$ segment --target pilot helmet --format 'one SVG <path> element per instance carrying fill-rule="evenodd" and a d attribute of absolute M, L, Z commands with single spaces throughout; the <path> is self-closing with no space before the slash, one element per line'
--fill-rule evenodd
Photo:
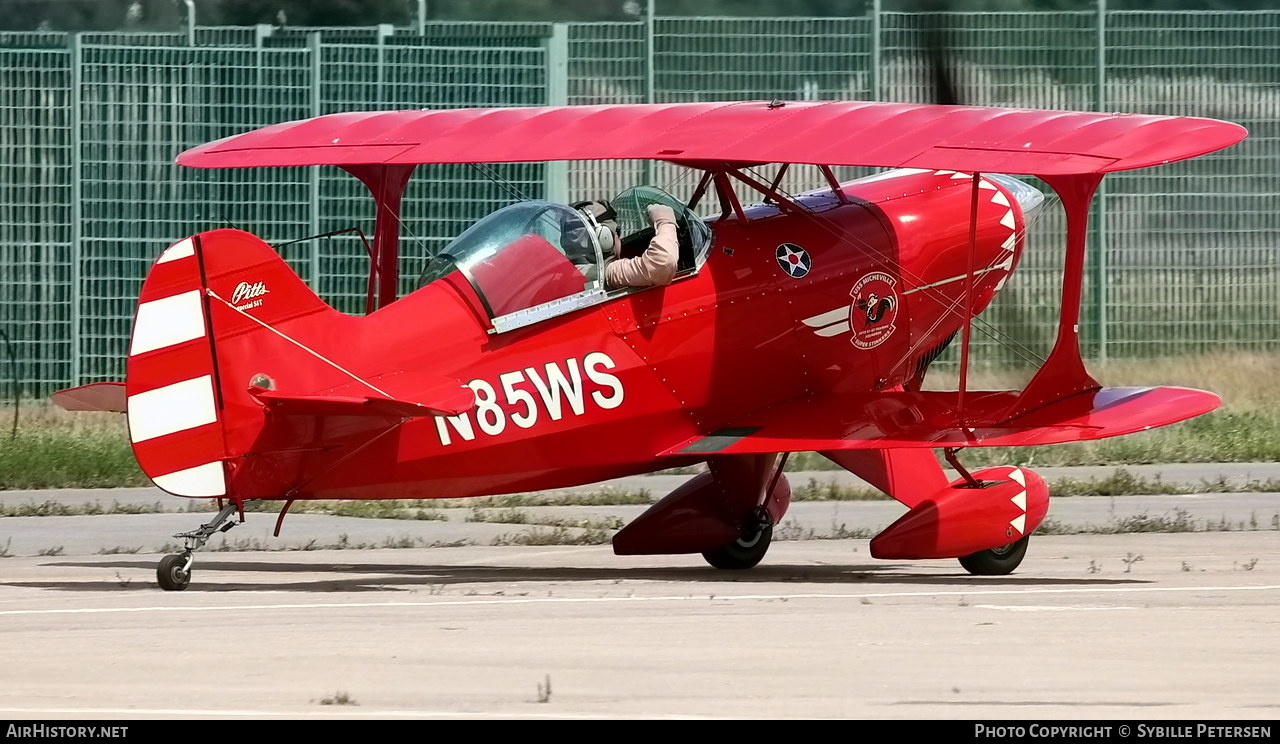
<path fill-rule="evenodd" d="M 609 202 L 604 200 L 576 202 L 572 207 L 582 214 L 601 249 L 602 255 L 606 261 L 616 256 L 620 246 L 620 237 L 616 220 L 617 212 Z"/>

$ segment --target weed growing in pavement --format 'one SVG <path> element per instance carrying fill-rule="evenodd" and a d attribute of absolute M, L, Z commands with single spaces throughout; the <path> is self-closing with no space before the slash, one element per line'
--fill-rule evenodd
<path fill-rule="evenodd" d="M 319 702 L 322 705 L 353 706 L 360 705 L 345 691 L 339 691 L 333 695 L 322 698 Z"/>

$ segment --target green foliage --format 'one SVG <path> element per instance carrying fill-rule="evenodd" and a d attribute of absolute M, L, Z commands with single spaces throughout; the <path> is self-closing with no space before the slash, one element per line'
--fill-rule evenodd
<path fill-rule="evenodd" d="M 79 431 L 67 428 L 19 429 L 15 439 L 5 435 L 0 441 L 0 490 L 55 488 L 86 488 L 148 485 L 148 481 L 138 468 L 127 439 L 114 432 L 102 431 Z"/>
<path fill-rule="evenodd" d="M 376 519 L 403 519 L 447 521 L 447 516 L 441 513 L 429 502 L 414 500 L 403 501 L 398 500 L 349 501 L 310 501 L 298 503 L 291 508 L 291 512 L 322 514 L 337 516 Z M 266 504 L 272 510 L 279 507 L 274 504 Z"/>
<path fill-rule="evenodd" d="M 416 23 L 420 6 L 425 9 L 427 21 L 552 21 L 565 22 L 636 21 L 643 19 L 649 0 L 432 0 L 320 0 L 195 0 L 196 22 L 201 26 L 249 26 L 262 23 L 278 26 L 370 27 L 379 24 L 406 26 Z M 6 0 L 0 3 L 0 30 L 101 31 L 179 31 L 187 22 L 185 4 L 180 0 Z M 870 12 L 871 0 L 653 0 L 657 17 L 861 17 Z M 1098 0 L 882 0 L 884 12 L 1088 11 L 1097 8 Z M 1274 0 L 1107 0 L 1109 10 L 1274 10 Z"/>
<path fill-rule="evenodd" d="M 653 497 L 650 491 L 646 489 L 633 490 L 612 488 L 607 486 L 595 491 L 579 493 L 569 493 L 515 494 L 485 497 L 479 500 L 467 500 L 465 505 L 474 507 L 507 508 L 556 505 L 570 506 L 615 505 L 633 504 L 638 505 L 646 505 L 653 502 Z"/>
<path fill-rule="evenodd" d="M 793 488 L 792 501 L 852 501 L 875 500 L 890 500 L 889 496 L 874 488 L 843 485 L 831 479 L 823 483 L 814 478 L 810 478 L 807 484 L 798 488 Z"/>
<path fill-rule="evenodd" d="M 47 500 L 38 503 L 32 502 L 21 504 L 0 505 L 0 517 L 86 516 L 109 514 L 147 514 L 162 513 L 169 511 L 159 502 L 153 502 L 149 504 L 121 503 L 117 500 L 105 508 L 99 501 L 81 504 L 67 504 L 51 500 Z"/>
<path fill-rule="evenodd" d="M 265 23 L 280 26 L 320 26 L 331 27 L 354 26 L 371 26 L 379 24 L 408 25 L 411 20 L 411 3 L 404 0 L 223 0 L 212 2 L 200 0 L 197 17 L 203 25 L 250 25 Z"/>
<path fill-rule="evenodd" d="M 1143 533 L 1177 533 L 1203 531 L 1217 531 L 1218 526 L 1205 523 L 1198 525 L 1186 510 L 1176 510 L 1173 514 L 1151 515 L 1144 513 L 1111 519 L 1107 524 L 1099 526 L 1067 526 L 1054 520 L 1046 519 L 1037 529 L 1035 534 L 1061 535 L 1070 534 L 1120 534 Z"/>
<path fill-rule="evenodd" d="M 612 539 L 613 532 L 604 529 L 574 530 L 563 527 L 556 527 L 550 530 L 536 529 L 530 531 L 500 535 L 490 543 L 494 546 L 511 546 L 515 545 L 528 546 L 553 545 L 599 545 L 609 543 Z"/>

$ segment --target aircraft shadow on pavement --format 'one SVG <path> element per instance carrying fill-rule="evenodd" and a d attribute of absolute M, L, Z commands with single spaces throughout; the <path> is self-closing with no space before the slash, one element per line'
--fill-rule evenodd
<path fill-rule="evenodd" d="M 1096 586 L 1145 584 L 1145 580 L 1090 577 L 1072 578 L 1047 578 L 1031 575 L 973 577 L 957 567 L 955 573 L 931 571 L 909 563 L 830 565 L 762 565 L 746 571 L 726 571 L 709 567 L 634 567 L 630 568 L 566 567 L 516 567 L 501 565 L 460 566 L 346 562 L 326 564 L 259 561 L 206 561 L 195 566 L 192 583 L 184 592 L 274 591 L 315 592 L 439 591 L 443 587 L 455 585 L 502 585 L 535 583 L 661 581 L 699 586 L 746 585 L 770 583 L 869 586 L 893 584 L 980 588 L 1034 586 Z M 105 562 L 56 561 L 44 565 L 103 569 L 102 581 L 0 582 L 6 584 L 79 592 L 106 592 L 137 589 L 157 591 L 153 561 L 125 560 Z M 218 580 L 221 572 L 255 572 L 274 580 L 258 582 Z M 285 573 L 332 574 L 333 578 L 291 581 Z M 119 575 L 118 570 L 145 570 L 151 572 L 145 581 Z M 530 587 L 520 586 L 518 592 L 530 591 Z"/>

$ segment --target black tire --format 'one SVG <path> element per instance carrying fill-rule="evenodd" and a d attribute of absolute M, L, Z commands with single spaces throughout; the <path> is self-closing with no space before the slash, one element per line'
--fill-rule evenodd
<path fill-rule="evenodd" d="M 980 551 L 971 554 L 958 559 L 960 563 L 970 574 L 987 576 L 1006 575 L 1015 570 L 1021 563 L 1026 553 L 1030 536 L 1028 535 L 1004 547 Z"/>
<path fill-rule="evenodd" d="M 744 537 L 721 547 L 702 553 L 705 560 L 714 568 L 729 570 L 742 570 L 752 568 L 762 560 L 770 545 L 773 528 L 771 524 L 764 524 L 751 537 Z"/>
<path fill-rule="evenodd" d="M 186 589 L 190 582 L 192 572 L 183 569 L 187 562 L 187 556 L 178 554 L 171 554 L 162 558 L 157 567 L 157 579 L 161 588 L 167 591 L 180 591 Z"/>

